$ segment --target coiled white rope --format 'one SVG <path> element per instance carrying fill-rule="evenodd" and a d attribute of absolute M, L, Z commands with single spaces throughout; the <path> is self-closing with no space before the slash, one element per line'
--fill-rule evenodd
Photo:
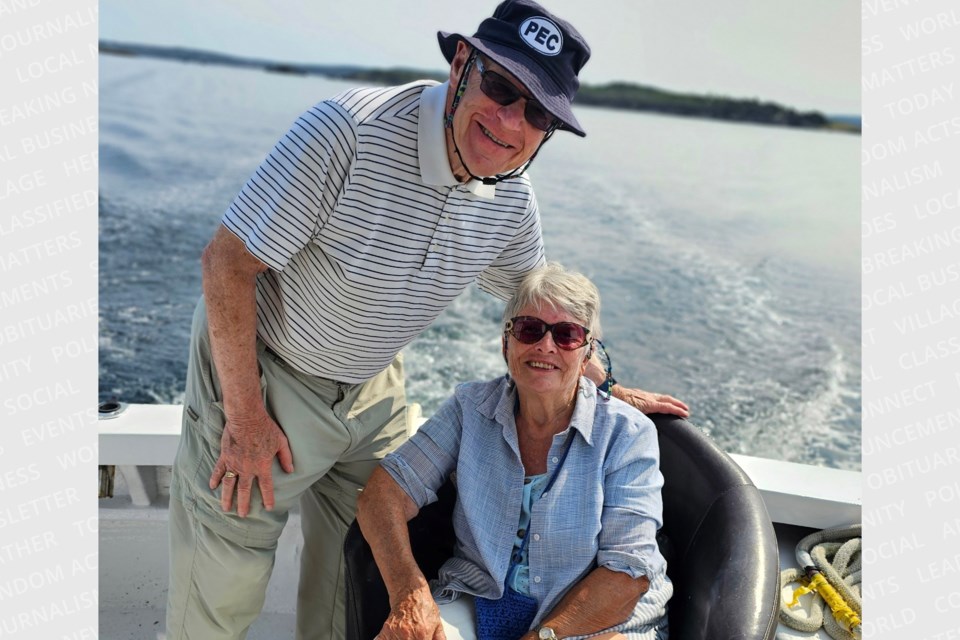
<path fill-rule="evenodd" d="M 861 583 L 861 524 L 816 532 L 802 539 L 798 544 L 796 550 L 797 561 L 803 569 L 792 568 L 782 571 L 780 577 L 781 587 L 791 583 L 798 582 L 805 585 L 793 592 L 791 603 L 781 596 L 779 619 L 782 623 L 796 630 L 811 633 L 823 628 L 834 640 L 860 640 L 862 634 L 860 621 L 862 614 Z M 807 593 L 814 593 L 809 616 L 804 616 L 792 609 L 798 604 L 799 596 Z M 823 610 L 825 601 L 829 605 L 828 614 L 824 616 Z"/>

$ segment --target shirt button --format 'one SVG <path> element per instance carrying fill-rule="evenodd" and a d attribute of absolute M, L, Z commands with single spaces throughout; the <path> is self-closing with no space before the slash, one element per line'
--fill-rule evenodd
<path fill-rule="evenodd" d="M 552 460 L 553 463 L 557 463 L 559 462 L 559 458 L 557 457 L 553 457 Z"/>
<path fill-rule="evenodd" d="M 535 534 L 534 533 L 533 538 L 535 541 L 539 541 L 540 540 L 540 536 L 539 534 Z"/>
<path fill-rule="evenodd" d="M 541 581 L 541 577 L 539 576 L 534 577 L 534 583 L 540 583 Z"/>

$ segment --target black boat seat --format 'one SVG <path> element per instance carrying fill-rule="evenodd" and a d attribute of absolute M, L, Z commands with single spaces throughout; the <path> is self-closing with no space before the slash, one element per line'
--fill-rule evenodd
<path fill-rule="evenodd" d="M 758 490 L 741 468 L 710 439 L 687 421 L 671 415 L 651 415 L 658 429 L 664 487 L 664 525 L 658 536 L 675 592 L 669 604 L 670 638 L 674 640 L 772 640 L 777 628 L 779 560 L 776 534 Z M 389 613 L 387 594 L 371 552 L 354 521 L 345 540 L 346 640 L 373 640 Z M 438 501 L 422 509 L 409 524 L 413 553 L 427 579 L 435 577 L 441 564 L 452 555 L 454 537 L 451 516 L 456 494 L 450 482 L 441 489 Z"/>

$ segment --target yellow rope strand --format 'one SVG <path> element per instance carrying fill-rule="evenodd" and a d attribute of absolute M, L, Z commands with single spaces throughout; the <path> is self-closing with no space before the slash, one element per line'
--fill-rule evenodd
<path fill-rule="evenodd" d="M 827 602 L 834 614 L 834 617 L 845 626 L 847 630 L 852 631 L 861 624 L 861 620 L 855 611 L 846 603 L 838 592 L 829 583 L 822 574 L 816 573 L 810 581 L 810 590 L 815 589 L 823 599 Z"/>
<path fill-rule="evenodd" d="M 814 591 L 814 589 L 805 584 L 795 590 L 794 590 L 791 601 L 786 606 L 790 609 L 799 605 L 799 598 L 803 595 L 805 595 Z M 807 579 L 802 579 L 800 583 L 809 583 Z"/>

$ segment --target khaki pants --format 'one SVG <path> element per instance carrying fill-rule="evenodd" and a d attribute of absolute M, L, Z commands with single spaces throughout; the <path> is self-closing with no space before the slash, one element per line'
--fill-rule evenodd
<path fill-rule="evenodd" d="M 258 342 L 261 385 L 267 411 L 286 433 L 293 455 L 295 473 L 285 474 L 275 458 L 273 466 L 275 510 L 265 511 L 258 488 L 255 483 L 248 517 L 241 519 L 236 514 L 236 503 L 231 514 L 220 510 L 220 489 L 211 492 L 207 484 L 217 457 L 225 421 L 218 378 L 211 358 L 205 306 L 202 298 L 194 315 L 181 441 L 173 470 L 170 505 L 170 579 L 166 621 L 168 640 L 242 639 L 262 608 L 279 537 L 290 509 L 299 500 L 304 540 L 297 608 L 297 639 L 338 639 L 344 636 L 343 538 L 354 517 L 357 497 L 379 460 L 406 440 L 405 402 L 401 356 L 375 378 L 361 384 L 346 384 L 299 373 Z"/>

